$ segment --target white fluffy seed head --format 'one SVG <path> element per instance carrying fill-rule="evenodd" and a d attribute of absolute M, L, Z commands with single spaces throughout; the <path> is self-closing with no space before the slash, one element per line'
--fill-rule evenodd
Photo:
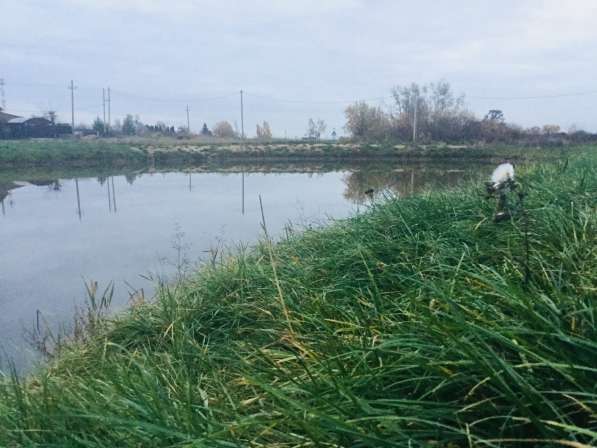
<path fill-rule="evenodd" d="M 514 179 L 514 166 L 510 163 L 502 163 L 494 170 L 491 176 L 491 180 L 495 187 L 496 187 L 508 181 Z"/>

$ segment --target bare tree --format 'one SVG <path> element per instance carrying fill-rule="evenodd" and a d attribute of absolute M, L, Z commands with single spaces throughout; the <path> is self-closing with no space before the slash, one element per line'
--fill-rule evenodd
<path fill-rule="evenodd" d="M 257 124 L 256 128 L 256 132 L 257 138 L 262 139 L 268 140 L 272 138 L 272 134 L 270 126 L 268 122 L 264 121 L 262 125 Z"/>
<path fill-rule="evenodd" d="M 307 132 L 306 136 L 311 139 L 320 139 L 321 135 L 326 131 L 327 126 L 324 120 L 320 119 L 314 120 L 311 117 L 308 122 Z"/>
<path fill-rule="evenodd" d="M 485 121 L 489 121 L 503 123 L 505 120 L 503 112 L 501 110 L 493 109 L 488 111 L 484 118 Z"/>
<path fill-rule="evenodd" d="M 227 121 L 221 121 L 216 123 L 213 128 L 213 132 L 214 136 L 222 138 L 233 138 L 237 136 L 231 124 Z"/>
<path fill-rule="evenodd" d="M 544 135 L 551 135 L 559 133 L 561 129 L 559 125 L 547 124 L 548 125 L 544 125 L 542 130 Z"/>
<path fill-rule="evenodd" d="M 388 137 L 391 129 L 390 117 L 379 107 L 370 106 L 366 103 L 361 101 L 348 106 L 345 110 L 346 122 L 345 128 L 354 138 L 361 139 L 366 139 L 370 138 L 377 139 L 382 139 Z"/>

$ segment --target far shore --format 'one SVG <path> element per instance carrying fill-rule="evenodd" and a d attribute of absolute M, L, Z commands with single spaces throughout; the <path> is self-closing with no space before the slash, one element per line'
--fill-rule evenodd
<path fill-rule="evenodd" d="M 247 140 L 243 142 L 239 140 L 150 138 L 131 138 L 0 140 L 0 170 L 30 167 L 130 167 L 215 164 L 225 162 L 248 162 L 271 163 L 281 162 L 364 161 L 403 160 L 411 162 L 470 160 L 491 163 L 507 158 L 517 161 L 540 160 L 560 158 L 568 153 L 587 149 L 586 145 L 576 145 L 552 147 L 526 147 L 514 145 L 494 145 L 486 144 L 452 145 L 439 143 L 418 145 L 389 143 L 373 143 L 346 141 L 273 140 L 269 141 Z"/>

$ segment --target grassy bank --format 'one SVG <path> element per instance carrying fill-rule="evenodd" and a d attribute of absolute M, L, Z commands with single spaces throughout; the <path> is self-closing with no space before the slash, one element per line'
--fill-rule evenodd
<path fill-rule="evenodd" d="M 557 148 L 535 148 L 483 146 L 434 145 L 410 146 L 406 145 L 339 142 L 274 141 L 269 142 L 247 141 L 244 145 L 239 141 L 222 141 L 195 139 L 184 140 L 170 139 L 134 138 L 128 139 L 60 140 L 56 139 L 0 141 L 0 170 L 9 168 L 42 166 L 47 167 L 115 167 L 168 166 L 179 164 L 203 164 L 229 162 L 252 162 L 333 161 L 382 160 L 386 159 L 411 161 L 474 160 L 485 162 L 496 162 L 506 157 L 521 161 L 553 159 L 587 150 L 588 146 L 576 146 Z"/>
<path fill-rule="evenodd" d="M 60 139 L 38 139 L 34 140 L 19 140 L 7 141 L 0 140 L 0 169 L 40 166 L 51 167 L 64 166 L 83 167 L 139 165 L 146 163 L 147 156 L 144 152 L 134 148 L 128 144 L 101 140 L 87 141 Z"/>
<path fill-rule="evenodd" d="M 537 167 L 521 175 L 528 213 L 528 261 L 526 255 L 526 215 L 519 211 L 511 222 L 492 223 L 494 203 L 485 199 L 480 185 L 373 205 L 368 212 L 324 229 L 289 234 L 275 246 L 266 236 L 258 246 L 212 264 L 187 281 L 161 288 L 154 304 L 137 303 L 114 321 L 95 324 L 87 341 L 66 349 L 48 368 L 26 379 L 6 377 L 0 385 L 0 446 L 279 447 L 394 447 L 553 446 L 588 447 L 597 443 L 597 239 L 597 160 L 592 155 L 554 166 Z"/>

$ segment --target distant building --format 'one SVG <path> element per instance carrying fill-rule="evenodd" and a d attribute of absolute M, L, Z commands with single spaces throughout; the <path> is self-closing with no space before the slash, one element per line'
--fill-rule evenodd
<path fill-rule="evenodd" d="M 53 138 L 72 133 L 71 125 L 66 124 L 55 124 L 46 118 L 40 117 L 25 118 L 10 114 L 0 111 L 0 138 L 10 139 L 29 138 Z"/>
<path fill-rule="evenodd" d="M 16 118 L 20 118 L 19 116 L 10 114 L 9 113 L 5 113 L 1 107 L 0 110 L 0 123 L 5 123 L 12 119 Z"/>

